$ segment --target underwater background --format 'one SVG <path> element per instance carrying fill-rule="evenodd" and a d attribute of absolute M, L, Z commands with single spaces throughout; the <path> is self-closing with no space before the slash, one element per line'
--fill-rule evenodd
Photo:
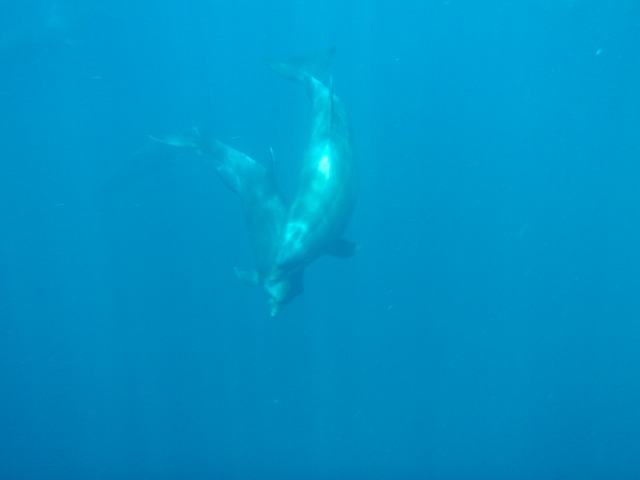
<path fill-rule="evenodd" d="M 0 401 L 0 479 L 409 478 L 450 479 L 635 479 L 640 477 L 640 3 L 634 0 L 428 0 L 423 2 L 186 0 L 180 1 L 5 0 L 0 2 Z M 363 245 L 349 260 L 322 258 L 306 269 L 305 292 L 274 318 L 269 317 L 265 292 L 240 285 L 232 268 L 252 266 L 253 259 L 239 201 L 222 183 L 203 157 L 153 142 L 148 137 L 184 131 L 195 125 L 263 162 L 274 149 L 278 182 L 291 199 L 310 129 L 310 103 L 301 88 L 272 74 L 262 59 L 320 52 L 335 44 L 338 52 L 327 76 L 351 117 L 360 161 L 359 203 L 345 237 Z"/>

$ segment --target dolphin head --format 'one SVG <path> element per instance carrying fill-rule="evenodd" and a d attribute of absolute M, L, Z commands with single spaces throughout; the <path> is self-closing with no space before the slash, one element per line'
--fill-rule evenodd
<path fill-rule="evenodd" d="M 300 269 L 283 276 L 273 276 L 267 279 L 264 283 L 264 287 L 269 297 L 270 314 L 273 318 L 278 314 L 282 307 L 288 303 L 294 298 L 303 292 L 303 270 Z"/>

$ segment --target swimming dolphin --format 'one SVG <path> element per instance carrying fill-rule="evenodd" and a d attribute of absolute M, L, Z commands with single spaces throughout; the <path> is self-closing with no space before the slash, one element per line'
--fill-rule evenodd
<path fill-rule="evenodd" d="M 350 125 L 341 101 L 333 92 L 332 84 L 328 87 L 316 78 L 331 62 L 336 49 L 331 49 L 326 54 L 304 57 L 295 57 L 285 61 L 267 60 L 267 65 L 277 73 L 304 86 L 312 102 L 312 131 L 303 163 L 297 192 L 289 208 L 284 228 L 283 241 L 275 261 L 278 274 L 285 278 L 295 271 L 302 269 L 324 254 L 346 257 L 353 255 L 357 249 L 356 245 L 342 238 L 355 206 L 358 180 L 356 158 Z"/>
<path fill-rule="evenodd" d="M 257 268 L 249 271 L 236 270 L 236 276 L 246 283 L 262 286 L 269 296 L 271 316 L 277 315 L 281 308 L 303 290 L 303 276 L 305 267 L 324 254 L 345 257 L 353 255 L 358 247 L 341 237 L 353 212 L 357 191 L 357 168 L 350 126 L 342 104 L 332 91 L 317 78 L 328 66 L 335 52 L 333 48 L 326 54 L 304 57 L 297 57 L 284 61 L 266 60 L 269 67 L 286 78 L 304 85 L 312 101 L 312 131 L 307 151 L 304 157 L 298 189 L 290 207 L 278 191 L 274 178 L 273 161 L 267 167 L 244 154 L 216 140 L 205 138 L 196 128 L 189 134 L 178 135 L 156 140 L 174 146 L 191 148 L 213 159 L 217 173 L 225 184 L 240 197 L 249 231 Z"/>
<path fill-rule="evenodd" d="M 235 269 L 236 276 L 245 284 L 263 287 L 269 296 L 270 314 L 274 317 L 286 303 L 302 292 L 303 269 L 287 275 L 275 274 L 273 267 L 280 248 L 288 208 L 287 204 L 277 188 L 273 173 L 273 161 L 266 167 L 243 153 L 221 142 L 202 136 L 196 128 L 189 133 L 174 135 L 163 138 L 151 137 L 152 139 L 172 146 L 190 148 L 204 155 L 213 161 L 214 168 L 224 184 L 239 196 L 248 228 L 256 265 L 256 269 L 248 270 Z"/>

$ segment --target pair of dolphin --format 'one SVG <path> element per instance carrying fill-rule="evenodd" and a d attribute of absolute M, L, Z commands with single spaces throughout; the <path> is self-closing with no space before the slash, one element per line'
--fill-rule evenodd
<path fill-rule="evenodd" d="M 196 129 L 189 134 L 170 137 L 160 140 L 169 145 L 193 148 L 214 160 L 215 169 L 224 183 L 239 196 L 249 231 L 257 268 L 249 271 L 235 269 L 238 278 L 248 284 L 262 286 L 268 295 L 271 316 L 276 316 L 283 306 L 303 291 L 303 275 L 305 267 L 324 254 L 347 258 L 355 253 L 356 245 L 342 238 L 355 204 L 357 189 L 357 169 L 350 125 L 340 100 L 317 77 L 327 68 L 336 50 L 332 49 L 321 55 L 291 58 L 285 61 L 267 60 L 267 65 L 277 73 L 304 86 L 312 101 L 312 129 L 309 144 L 305 154 L 297 193 L 289 205 L 276 187 L 272 161 L 266 166 L 238 151 L 216 140 L 204 137 Z"/>

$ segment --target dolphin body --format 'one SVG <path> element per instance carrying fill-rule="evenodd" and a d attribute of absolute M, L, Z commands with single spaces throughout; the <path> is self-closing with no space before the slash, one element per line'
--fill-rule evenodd
<path fill-rule="evenodd" d="M 269 297 L 270 314 L 275 317 L 283 306 L 303 291 L 303 276 L 305 267 L 324 254 L 346 258 L 356 253 L 356 245 L 342 238 L 355 204 L 357 187 L 357 170 L 350 126 L 340 101 L 330 89 L 316 78 L 330 63 L 335 52 L 333 48 L 325 54 L 306 57 L 297 57 L 284 61 L 267 60 L 268 66 L 277 73 L 304 86 L 312 99 L 312 131 L 308 148 L 304 158 L 298 190 L 291 204 L 287 204 L 276 185 L 272 161 L 267 167 L 244 154 L 216 140 L 205 138 L 196 128 L 191 133 L 161 138 L 150 138 L 172 146 L 191 148 L 213 160 L 216 171 L 223 182 L 240 198 L 249 232 L 256 264 L 255 270 L 244 271 L 236 268 L 236 276 L 245 283 L 263 287 Z"/>
<path fill-rule="evenodd" d="M 152 139 L 171 146 L 190 148 L 206 156 L 213 161 L 214 168 L 224 184 L 240 198 L 251 241 L 256 267 L 252 270 L 235 269 L 235 274 L 243 283 L 253 286 L 262 286 L 268 294 L 271 315 L 275 316 L 285 304 L 302 292 L 303 269 L 287 275 L 274 275 L 273 267 L 279 251 L 288 209 L 288 205 L 277 188 L 273 172 L 273 161 L 266 167 L 243 153 L 221 142 L 203 136 L 196 128 L 190 132 L 162 138 L 151 137 Z"/>
<path fill-rule="evenodd" d="M 354 209 L 357 193 L 357 166 L 350 125 L 341 101 L 333 92 L 332 85 L 328 87 L 316 78 L 330 63 L 336 51 L 331 48 L 326 54 L 304 57 L 295 57 L 285 61 L 267 60 L 267 65 L 277 73 L 304 86 L 312 102 L 312 126 L 310 139 L 304 159 L 297 193 L 288 211 L 282 242 L 275 264 L 276 275 L 285 278 L 293 272 L 302 269 L 322 255 L 327 254 L 345 258 L 354 254 L 358 247 L 342 237 Z"/>

